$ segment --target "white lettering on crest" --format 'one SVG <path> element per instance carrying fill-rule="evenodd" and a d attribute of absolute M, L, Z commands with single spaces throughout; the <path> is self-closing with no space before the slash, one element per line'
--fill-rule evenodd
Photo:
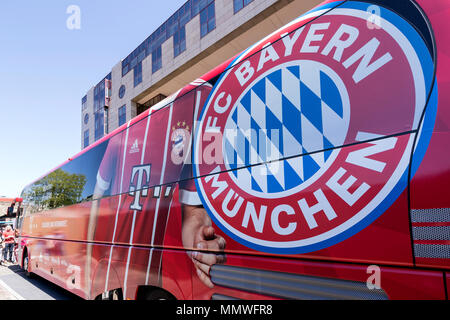
<path fill-rule="evenodd" d="M 352 45 L 356 40 L 359 34 L 359 30 L 357 28 L 344 24 L 342 24 L 334 35 L 325 47 L 321 53 L 321 54 L 326 56 L 329 55 L 333 48 L 336 48 L 333 58 L 340 63 L 344 50 Z M 344 40 L 341 40 L 345 34 L 348 37 Z"/>
<path fill-rule="evenodd" d="M 381 43 L 378 39 L 374 37 L 362 46 L 354 48 L 357 40 L 360 35 L 360 30 L 353 26 L 342 23 L 327 43 L 322 43 L 326 33 L 332 23 L 317 23 L 311 24 L 301 46 L 300 53 L 316 53 L 320 52 L 323 56 L 328 56 L 333 52 L 333 59 L 339 62 L 343 59 L 344 52 L 348 53 L 348 58 L 341 64 L 347 69 L 356 64 L 356 68 L 352 76 L 353 80 L 358 83 L 366 78 L 394 59 L 389 51 L 381 55 L 378 59 L 374 60 L 375 55 L 379 49 Z M 257 52 L 258 66 L 253 66 L 251 60 L 245 60 L 240 62 L 234 73 L 240 85 L 243 86 L 249 82 L 257 72 L 262 70 L 267 62 L 272 61 L 277 61 L 282 57 L 286 57 L 292 55 L 294 46 L 298 43 L 304 28 L 303 27 L 290 34 L 283 34 L 281 37 L 284 51 L 280 50 L 277 46 L 267 43 L 260 52 Z M 227 104 L 222 108 L 227 109 L 229 101 L 227 96 Z M 219 99 L 223 98 L 224 93 L 220 93 L 223 95 Z"/>
<path fill-rule="evenodd" d="M 362 183 L 352 194 L 348 190 L 353 186 L 357 179 L 353 176 L 348 177 L 344 182 L 345 183 L 339 184 L 338 182 L 343 176 L 347 172 L 344 168 L 339 168 L 337 172 L 327 181 L 326 185 L 333 191 L 349 205 L 352 206 L 369 190 L 370 186 L 366 183 Z"/>
<path fill-rule="evenodd" d="M 227 95 L 226 100 L 226 104 L 222 106 L 219 103 L 219 101 L 223 99 L 226 94 L 225 92 L 221 92 L 218 96 L 216 100 L 215 99 L 214 109 L 217 113 L 221 114 L 225 112 L 229 107 L 231 104 L 231 102 L 232 98 L 230 94 Z"/>
<path fill-rule="evenodd" d="M 219 174 L 213 174 L 216 173 L 220 172 L 220 166 L 218 166 L 212 171 L 211 171 L 210 175 L 205 178 L 205 181 L 208 183 L 212 180 L 211 186 L 214 188 L 218 188 L 212 193 L 212 198 L 215 199 L 228 187 L 228 184 L 224 181 L 218 181 Z"/>
<path fill-rule="evenodd" d="M 251 64 L 249 60 L 245 60 L 241 65 L 235 72 L 236 77 L 238 80 L 241 86 L 245 85 L 252 77 L 255 71 Z"/>
<path fill-rule="evenodd" d="M 293 47 L 296 42 L 304 29 L 303 27 L 299 29 L 290 37 L 291 36 L 287 35 L 283 36 L 282 39 L 283 42 L 285 47 L 285 51 L 284 56 L 288 56 L 291 55 Z"/>
<path fill-rule="evenodd" d="M 343 62 L 343 66 L 347 69 L 355 63 L 360 60 L 361 60 L 356 70 L 353 75 L 354 83 L 358 83 L 393 59 L 389 52 L 383 55 L 382 57 L 371 63 L 372 59 L 380 44 L 380 40 L 373 38 L 345 61 Z"/>
<path fill-rule="evenodd" d="M 300 52 L 305 53 L 316 53 L 318 52 L 320 47 L 318 46 L 313 46 L 312 47 L 311 42 L 318 42 L 323 40 L 324 34 L 317 34 L 316 31 L 329 29 L 330 23 L 322 23 L 318 24 L 313 24 L 311 25 L 304 42 Z"/>
<path fill-rule="evenodd" d="M 337 217 L 337 216 L 334 210 L 321 189 L 318 189 L 314 194 L 318 202 L 314 205 L 310 207 L 307 203 L 305 199 L 298 200 L 298 203 L 300 207 L 310 229 L 315 229 L 313 228 L 319 227 L 314 217 L 314 215 L 320 212 L 324 212 L 328 219 L 331 220 Z"/>
<path fill-rule="evenodd" d="M 227 194 L 222 204 L 222 209 L 225 214 L 229 217 L 231 218 L 235 216 L 242 205 L 244 201 L 244 200 L 241 196 L 237 197 L 239 196 L 231 189 L 230 189 Z M 235 203 L 235 204 L 231 210 L 228 208 L 229 204 L 232 199 L 237 199 Z"/>
<path fill-rule="evenodd" d="M 291 234 L 296 230 L 297 224 L 296 222 L 291 222 L 285 227 L 280 226 L 279 219 L 280 221 L 279 217 L 280 213 L 284 212 L 288 215 L 295 215 L 295 211 L 294 210 L 291 206 L 282 204 L 274 208 L 271 215 L 271 224 L 274 231 L 278 234 L 283 235 L 287 235 Z"/>
<path fill-rule="evenodd" d="M 347 157 L 346 162 L 371 170 L 376 171 L 381 173 L 385 169 L 386 163 L 376 160 L 367 157 L 390 150 L 394 148 L 398 140 L 395 136 L 390 138 L 382 139 L 370 142 L 371 146 L 361 149 L 349 153 Z"/>
<path fill-rule="evenodd" d="M 265 63 L 269 61 L 273 61 L 274 62 L 280 58 L 276 51 L 275 50 L 272 45 L 270 45 L 268 46 L 262 50 L 257 69 L 257 73 L 258 72 L 263 68 Z"/>
<path fill-rule="evenodd" d="M 248 227 L 248 224 L 251 217 L 255 229 L 258 233 L 262 233 L 264 228 L 264 223 L 267 211 L 267 206 L 261 205 L 261 208 L 259 214 L 256 211 L 255 205 L 251 202 L 249 201 L 246 206 L 243 219 L 242 226 L 246 228 Z"/>

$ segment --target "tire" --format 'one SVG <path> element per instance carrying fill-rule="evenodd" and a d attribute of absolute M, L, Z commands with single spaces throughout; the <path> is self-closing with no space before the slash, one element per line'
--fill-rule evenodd
<path fill-rule="evenodd" d="M 108 292 L 99 295 L 94 299 L 97 300 L 123 300 L 123 295 L 121 289 L 115 289 L 117 290 L 112 290 Z"/>
<path fill-rule="evenodd" d="M 157 289 L 148 291 L 142 296 L 142 300 L 174 300 L 174 297 L 170 294 L 163 290 Z"/>

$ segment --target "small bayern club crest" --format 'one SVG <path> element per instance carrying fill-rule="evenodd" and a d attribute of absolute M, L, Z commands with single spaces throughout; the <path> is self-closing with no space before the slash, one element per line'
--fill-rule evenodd
<path fill-rule="evenodd" d="M 190 137 L 189 131 L 189 127 L 185 121 L 180 121 L 173 125 L 171 131 L 172 153 L 172 157 L 178 157 L 182 159 L 186 156 L 184 154 L 186 145 L 189 141 Z"/>
<path fill-rule="evenodd" d="M 204 206 L 215 223 L 233 239 L 255 250 L 278 253 L 306 253 L 329 247 L 350 237 L 366 227 L 390 207 L 407 185 L 407 173 L 412 151 L 426 148 L 420 127 L 420 120 L 425 107 L 432 74 L 432 62 L 423 40 L 409 24 L 388 10 L 382 9 L 380 28 L 368 28 L 367 22 L 370 15 L 367 4 L 353 2 L 344 4 L 307 24 L 303 21 L 319 16 L 325 9 L 320 7 L 276 32 L 240 55 L 219 79 L 202 111 L 194 146 L 194 172 L 198 191 Z M 417 133 L 419 144 L 415 147 L 414 138 Z M 218 146 L 214 152 L 211 146 L 213 142 Z M 433 115 L 425 120 L 434 122 Z"/>

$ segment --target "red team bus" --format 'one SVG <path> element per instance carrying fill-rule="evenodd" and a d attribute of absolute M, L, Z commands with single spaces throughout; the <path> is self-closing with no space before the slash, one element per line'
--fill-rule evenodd
<path fill-rule="evenodd" d="M 446 0 L 366 1 L 325 1 L 114 131 L 25 188 L 19 260 L 26 272 L 39 275 L 86 299 L 448 299 L 450 287 L 450 107 L 450 3 Z"/>

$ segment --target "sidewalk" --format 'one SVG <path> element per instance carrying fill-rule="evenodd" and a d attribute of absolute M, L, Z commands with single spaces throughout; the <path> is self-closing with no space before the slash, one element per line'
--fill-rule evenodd
<path fill-rule="evenodd" d="M 8 286 L 1 280 L 3 276 L 15 273 L 9 268 L 7 267 L 12 266 L 15 264 L 9 263 L 3 263 L 0 267 L 0 300 L 18 300 L 17 297 L 12 294 L 9 290 L 10 290 Z"/>

